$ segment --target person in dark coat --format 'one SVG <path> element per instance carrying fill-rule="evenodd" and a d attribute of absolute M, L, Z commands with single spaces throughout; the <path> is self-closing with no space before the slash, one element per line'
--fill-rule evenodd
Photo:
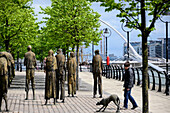
<path fill-rule="evenodd" d="M 127 63 L 126 61 L 124 65 L 125 71 L 124 77 L 125 75 L 124 84 L 124 89 L 125 87 L 124 92 L 124 107 L 123 105 L 124 108 L 122 109 L 128 109 L 128 101 L 129 99 L 132 104 L 134 106 L 131 108 L 132 110 L 138 107 L 138 106 L 134 99 L 131 95 L 131 90 L 133 86 L 134 76 L 134 74 L 131 68 L 130 69 L 130 64 L 127 60 Z"/>
<path fill-rule="evenodd" d="M 93 57 L 92 64 L 93 72 L 94 86 L 93 98 L 97 97 L 95 96 L 97 92 L 97 82 L 98 84 L 99 91 L 100 97 L 101 99 L 102 97 L 102 71 L 103 67 L 102 58 L 99 54 L 99 50 L 96 50 L 95 52 L 95 56 Z"/>
<path fill-rule="evenodd" d="M 59 100 L 59 89 L 61 88 L 60 92 L 61 90 L 60 97 L 60 101 L 61 99 L 64 104 L 65 94 L 65 86 L 64 88 L 65 82 L 65 57 L 62 53 L 62 50 L 60 49 L 58 49 L 56 57 L 57 66 L 56 73 L 56 102 L 58 98 Z"/>
<path fill-rule="evenodd" d="M 46 59 L 46 66 L 45 70 L 46 70 L 45 87 L 45 100 L 46 98 L 45 106 L 50 98 L 54 98 L 54 105 L 56 101 L 56 80 L 55 71 L 57 67 L 56 66 L 56 59 L 53 55 L 53 51 L 51 50 L 50 49 L 49 54 Z"/>

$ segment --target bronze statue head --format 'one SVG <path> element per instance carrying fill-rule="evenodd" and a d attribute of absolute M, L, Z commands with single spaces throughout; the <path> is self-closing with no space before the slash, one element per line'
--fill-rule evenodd
<path fill-rule="evenodd" d="M 32 48 L 30 44 L 27 48 L 27 49 L 29 52 Z"/>
<path fill-rule="evenodd" d="M 76 56 L 75 55 L 74 52 L 71 52 L 70 55 L 72 57 Z"/>
<path fill-rule="evenodd" d="M 62 52 L 62 49 L 58 49 L 57 51 L 57 55 L 58 54 Z"/>
<path fill-rule="evenodd" d="M 49 50 L 48 54 L 49 56 L 53 56 L 53 53 L 55 53 L 51 50 Z"/>

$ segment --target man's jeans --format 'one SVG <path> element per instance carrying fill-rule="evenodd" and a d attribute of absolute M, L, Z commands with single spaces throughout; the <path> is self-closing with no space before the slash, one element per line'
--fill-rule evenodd
<path fill-rule="evenodd" d="M 127 88 L 125 88 L 124 93 L 124 98 L 125 96 L 124 103 L 124 107 L 127 108 L 128 108 L 128 98 L 133 105 L 133 107 L 137 107 L 137 105 L 134 99 L 131 95 L 131 87 L 129 91 L 127 91 Z"/>

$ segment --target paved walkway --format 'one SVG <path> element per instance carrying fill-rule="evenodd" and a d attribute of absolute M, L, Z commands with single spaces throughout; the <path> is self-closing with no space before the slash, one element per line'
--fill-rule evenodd
<path fill-rule="evenodd" d="M 44 97 L 44 93 L 45 83 L 44 84 L 45 78 L 45 74 L 42 72 L 36 72 L 35 78 L 36 84 L 36 100 L 32 100 L 32 90 L 30 90 L 29 95 L 29 100 L 24 100 L 25 98 L 25 72 L 16 72 L 16 76 L 8 92 L 8 101 L 10 113 L 53 113 L 57 112 L 62 113 L 92 113 L 99 109 L 100 109 L 101 106 L 96 106 L 96 103 L 102 99 L 100 98 L 92 98 L 93 94 L 93 84 L 92 73 L 86 72 L 80 72 L 80 89 L 77 93 L 76 97 L 70 97 L 66 97 L 65 103 L 61 103 L 60 101 L 54 105 L 53 104 L 53 99 L 50 100 L 48 105 L 44 105 L 45 101 Z M 151 91 L 149 91 L 149 99 L 150 113 L 170 113 L 170 96 L 164 96 L 166 95 L 161 92 Z M 124 97 L 123 96 L 123 82 L 111 79 L 107 79 L 103 76 L 103 97 L 105 98 L 107 97 L 111 94 L 117 94 L 119 97 L 121 101 L 121 105 L 122 107 Z M 132 94 L 137 102 L 139 106 L 136 110 L 131 110 L 132 105 L 129 101 L 129 108 L 128 110 L 121 110 L 121 113 L 140 113 L 142 109 L 142 104 L 141 87 L 137 86 L 135 86 L 132 90 Z M 116 106 L 112 103 L 111 102 L 107 108 L 106 108 L 105 112 L 108 113 L 115 113 L 116 111 Z M 3 100 L 2 110 L 4 110 L 4 102 Z M 67 84 L 66 86 L 66 95 L 67 96 Z M 97 97 L 99 96 L 98 94 Z"/>

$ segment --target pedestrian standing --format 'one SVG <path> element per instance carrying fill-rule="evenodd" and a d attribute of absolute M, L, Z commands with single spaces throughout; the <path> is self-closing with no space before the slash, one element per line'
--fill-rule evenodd
<path fill-rule="evenodd" d="M 50 50 L 46 60 L 46 66 L 45 70 L 46 70 L 45 87 L 45 100 L 46 98 L 45 106 L 50 98 L 54 98 L 54 105 L 56 101 L 56 80 L 55 71 L 57 67 L 56 63 L 56 59 L 53 55 L 53 52 L 54 51 Z"/>
<path fill-rule="evenodd" d="M 102 71 L 103 67 L 102 58 L 99 54 L 99 50 L 96 50 L 95 52 L 95 56 L 93 58 L 92 63 L 93 73 L 94 85 L 93 98 L 97 97 L 95 96 L 97 93 L 97 85 L 98 83 L 99 95 L 100 93 L 100 98 L 102 98 Z"/>
<path fill-rule="evenodd" d="M 126 109 L 128 109 L 128 101 L 129 99 L 133 106 L 131 109 L 132 109 L 132 110 L 138 107 L 138 106 L 134 99 L 131 95 L 131 91 L 133 86 L 134 76 L 134 74 L 131 68 L 130 69 L 130 64 L 127 60 L 127 63 L 126 61 L 124 65 L 125 71 L 124 78 L 125 76 L 124 83 L 124 89 L 125 87 L 124 92 L 124 107 L 123 105 L 124 109 L 123 107 L 124 111 Z"/>
<path fill-rule="evenodd" d="M 25 52 L 24 66 L 26 66 L 26 89 L 25 87 L 26 94 L 26 99 L 24 100 L 28 100 L 29 85 L 29 84 L 31 80 L 33 95 L 33 100 L 35 100 L 35 83 L 34 78 L 35 72 L 35 68 L 37 64 L 36 65 L 36 61 L 35 52 L 34 54 L 31 50 L 32 48 L 30 44 L 27 48 L 28 52 L 26 54 Z"/>

